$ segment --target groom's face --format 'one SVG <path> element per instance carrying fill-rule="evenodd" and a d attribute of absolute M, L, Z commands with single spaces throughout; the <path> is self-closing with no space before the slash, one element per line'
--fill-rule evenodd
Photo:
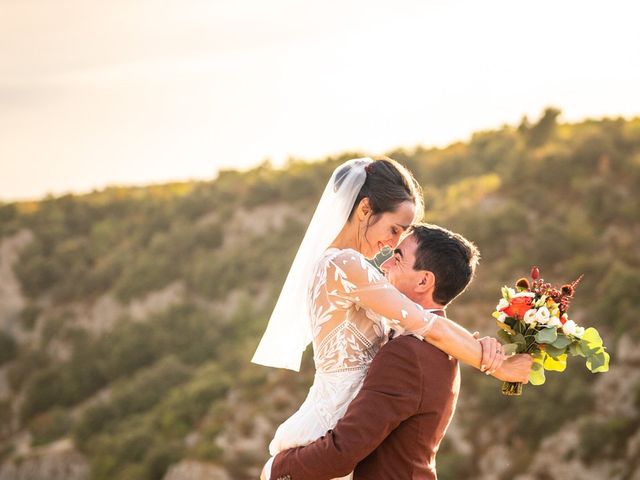
<path fill-rule="evenodd" d="M 415 290 L 423 276 L 424 272 L 414 270 L 415 257 L 417 248 L 417 243 L 413 235 L 410 234 L 402 240 L 395 250 L 394 255 L 384 262 L 381 267 L 390 282 L 402 293 L 411 299 L 415 301 Z"/>

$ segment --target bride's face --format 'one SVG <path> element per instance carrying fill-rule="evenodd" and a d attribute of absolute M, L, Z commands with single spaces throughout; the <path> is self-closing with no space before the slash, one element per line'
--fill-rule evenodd
<path fill-rule="evenodd" d="M 375 256 L 383 247 L 387 246 L 393 249 L 397 247 L 401 236 L 414 220 L 415 206 L 412 201 L 405 201 L 399 205 L 395 211 L 379 214 L 376 219 L 364 219 L 364 225 L 362 243 L 362 254 L 369 258 Z M 370 222 L 368 228 L 366 226 L 368 221 Z"/>

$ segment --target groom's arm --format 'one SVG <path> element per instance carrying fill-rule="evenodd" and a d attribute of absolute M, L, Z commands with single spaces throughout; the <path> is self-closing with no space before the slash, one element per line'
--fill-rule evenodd
<path fill-rule="evenodd" d="M 421 367 L 413 350 L 406 342 L 417 341 L 409 337 L 400 337 L 384 346 L 374 359 L 360 391 L 349 407 L 344 417 L 324 436 L 309 445 L 292 449 L 279 453 L 272 462 L 270 479 L 289 478 L 293 480 L 319 480 L 335 478 L 349 474 L 361 460 L 368 456 L 400 423 L 417 412 L 421 401 L 422 381 Z"/>

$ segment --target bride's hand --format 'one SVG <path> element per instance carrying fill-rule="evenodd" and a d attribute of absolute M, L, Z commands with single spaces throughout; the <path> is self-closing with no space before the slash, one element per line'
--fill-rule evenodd
<path fill-rule="evenodd" d="M 473 336 L 479 341 L 482 347 L 482 357 L 480 370 L 484 372 L 488 375 L 493 375 L 495 371 L 501 367 L 505 359 L 506 359 L 502 345 L 498 340 L 492 337 L 487 337 L 479 338 L 479 332 L 474 332 Z"/>

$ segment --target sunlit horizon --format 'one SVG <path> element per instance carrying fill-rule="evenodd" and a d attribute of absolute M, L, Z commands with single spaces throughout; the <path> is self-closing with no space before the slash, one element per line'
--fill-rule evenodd
<path fill-rule="evenodd" d="M 215 178 L 218 169 L 247 169 L 268 160 L 280 167 L 289 157 L 310 161 L 351 150 L 376 155 L 400 148 L 439 147 L 468 139 L 474 132 L 518 124 L 523 116 L 535 121 L 549 105 L 562 110 L 562 122 L 576 122 L 588 118 L 619 117 L 631 118 L 640 115 L 640 33 L 635 25 L 640 7 L 630 2 L 542 2 L 470 1 L 445 2 L 401 0 L 391 8 L 381 2 L 331 1 L 319 5 L 280 0 L 266 4 L 254 0 L 241 2 L 169 1 L 159 6 L 149 0 L 127 2 L 69 1 L 2 0 L 0 59 L 0 202 L 39 199 L 48 194 L 85 193 L 111 186 L 133 186 Z"/>

